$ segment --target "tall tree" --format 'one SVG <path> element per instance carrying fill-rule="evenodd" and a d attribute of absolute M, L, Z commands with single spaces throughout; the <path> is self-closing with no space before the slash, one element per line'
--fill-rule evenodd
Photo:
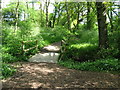
<path fill-rule="evenodd" d="M 29 8 L 28 3 L 28 1 L 26 1 L 26 5 L 27 9 Z"/>
<path fill-rule="evenodd" d="M 17 29 L 18 23 L 18 18 L 19 20 L 18 14 L 19 4 L 19 0 L 16 2 L 15 15 L 15 28 L 14 33 Z"/>
<path fill-rule="evenodd" d="M 81 4 L 77 3 L 77 21 L 76 28 L 78 29 L 79 22 L 80 10 L 79 12 L 80 6 L 80 5 Z"/>
<path fill-rule="evenodd" d="M 42 21 L 43 23 L 43 15 L 42 4 L 41 0 L 39 1 L 40 3 L 39 2 L 40 7 L 39 5 L 40 15 L 40 25 L 42 28 L 43 24 Z"/>
<path fill-rule="evenodd" d="M 56 1 L 54 5 L 55 10 L 54 11 L 53 22 L 53 26 L 52 27 L 54 28 L 56 17 L 57 13 L 58 3 Z"/>
<path fill-rule="evenodd" d="M 1 0 L 0 1 L 0 11 L 1 9 L 1 2 L 2 4 Z"/>
<path fill-rule="evenodd" d="M 34 9 L 34 1 L 32 1 L 32 9 Z"/>
<path fill-rule="evenodd" d="M 99 37 L 99 48 L 107 48 L 108 46 L 108 34 L 107 30 L 106 17 L 106 8 L 103 2 L 96 2 L 97 16 L 98 23 Z"/>
<path fill-rule="evenodd" d="M 70 23 L 70 18 L 69 7 L 68 9 L 69 3 L 67 2 L 65 2 L 65 6 L 67 17 L 68 30 L 71 30 Z"/>
<path fill-rule="evenodd" d="M 46 6 L 46 26 L 47 28 L 49 23 L 48 14 L 48 9 L 50 2 L 50 0 L 46 0 L 45 4 Z"/>
<path fill-rule="evenodd" d="M 0 1 L 0 29 L 1 29 L 2 17 L 2 9 L 1 4 L 2 4 L 1 0 Z M 1 31 L 0 33 L 1 35 Z"/>
<path fill-rule="evenodd" d="M 25 11 L 24 12 L 24 19 L 25 21 L 27 17 L 28 18 L 29 17 L 29 13 Z M 26 3 L 26 8 L 28 12 L 29 6 L 29 2 L 28 1 L 24 2 Z"/>
<path fill-rule="evenodd" d="M 118 4 L 118 25 L 119 23 L 118 27 L 119 25 L 118 30 L 120 30 L 120 1 Z"/>
<path fill-rule="evenodd" d="M 58 14 L 57 25 L 59 24 L 60 16 L 61 12 L 63 9 L 61 11 L 61 3 L 58 4 L 58 8 L 57 12 Z"/>
<path fill-rule="evenodd" d="M 91 9 L 91 2 L 87 2 L 87 29 L 91 30 L 89 29 L 91 29 L 91 15 L 90 17 Z"/>
<path fill-rule="evenodd" d="M 84 7 L 82 3 L 77 3 L 77 22 L 76 27 L 78 30 L 79 27 L 79 23 L 84 19 L 80 19 L 80 14 L 83 8 Z M 80 8 L 80 6 L 81 6 L 81 7 Z"/>
<path fill-rule="evenodd" d="M 109 2 L 109 8 L 107 13 L 110 23 L 111 32 L 113 32 L 113 27 L 114 29 L 113 22 L 113 6 L 112 8 L 113 4 L 112 2 Z"/>

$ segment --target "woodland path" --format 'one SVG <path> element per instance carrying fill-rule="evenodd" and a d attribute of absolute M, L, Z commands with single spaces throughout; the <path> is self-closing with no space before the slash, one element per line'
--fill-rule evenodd
<path fill-rule="evenodd" d="M 43 48 L 42 49 L 40 53 L 38 53 L 30 58 L 28 61 L 33 62 L 46 62 L 57 63 L 58 57 L 59 57 L 59 53 L 61 45 L 61 42 L 58 42 L 54 43 L 50 45 L 46 46 Z"/>
<path fill-rule="evenodd" d="M 2 80 L 3 84 L 3 90 L 27 90 L 25 89 L 29 90 L 31 88 L 35 88 L 35 90 L 39 90 L 42 88 L 47 88 L 51 90 L 57 89 L 61 89 L 70 88 L 74 90 L 80 90 L 80 88 L 115 88 L 120 88 L 119 86 L 119 82 L 120 78 L 119 75 L 116 75 L 108 73 L 92 72 L 88 71 L 84 71 L 69 69 L 59 65 L 57 63 L 55 60 L 57 60 L 58 56 L 57 54 L 53 54 L 53 57 L 51 53 L 56 53 L 59 51 L 60 47 L 60 43 L 54 43 L 54 44 L 47 46 L 42 49 L 42 52 L 29 59 L 32 62 L 16 62 L 12 64 L 12 65 L 16 67 L 17 71 L 13 76 L 4 80 Z M 40 56 L 42 53 L 43 51 L 43 54 L 48 53 L 50 53 L 50 55 L 45 54 L 47 55 Z M 47 48 L 50 47 L 52 48 Z M 120 89 L 115 89 L 118 90 Z M 86 90 L 88 89 L 84 89 Z M 38 57 L 40 58 L 37 58 Z M 54 58 L 55 57 L 57 58 Z M 44 58 L 46 59 L 43 59 Z"/>
<path fill-rule="evenodd" d="M 17 72 L 11 77 L 5 80 L 2 80 L 3 84 L 3 88 L 7 88 L 6 90 L 26 90 L 28 88 L 35 88 L 36 90 L 40 90 L 40 88 L 49 88 L 50 90 L 59 89 L 72 88 L 76 90 L 80 90 L 80 88 L 105 88 L 111 88 L 110 90 L 112 90 L 112 88 L 116 88 L 120 88 L 119 83 L 120 78 L 118 75 L 114 75 L 109 73 L 105 73 L 95 72 L 84 71 L 69 69 L 61 66 L 55 63 L 49 63 L 31 62 L 19 62 L 12 64 L 17 67 Z M 116 89 L 114 90 L 118 90 L 120 89 Z M 104 90 L 103 89 L 99 89 L 102 90 Z M 88 89 L 84 89 L 86 90 Z M 9 88 L 11 89 L 8 89 Z M 12 89 L 13 88 L 15 89 Z"/>

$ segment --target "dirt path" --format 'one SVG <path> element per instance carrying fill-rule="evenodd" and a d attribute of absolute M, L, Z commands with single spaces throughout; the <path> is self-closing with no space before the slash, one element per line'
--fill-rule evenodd
<path fill-rule="evenodd" d="M 10 78 L 6 79 L 7 80 L 2 80 L 3 84 L 3 88 L 17 88 L 16 89 L 19 88 L 37 88 L 35 89 L 40 90 L 40 88 L 52 88 L 51 90 L 62 88 L 62 89 L 69 88 L 73 88 L 79 90 L 80 88 L 120 88 L 120 87 L 118 87 L 118 78 L 120 79 L 118 76 L 119 75 L 115 75 L 107 73 L 101 73 L 93 72 L 83 71 L 68 69 L 64 67 L 57 65 L 59 64 L 49 63 L 39 63 L 26 62 L 22 62 L 18 63 L 14 63 L 13 65 L 17 66 L 17 71 L 15 75 Z M 5 89 L 7 90 L 9 89 Z"/>

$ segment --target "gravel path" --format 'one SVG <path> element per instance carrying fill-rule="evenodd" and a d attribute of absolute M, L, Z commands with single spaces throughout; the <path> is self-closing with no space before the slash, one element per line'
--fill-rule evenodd
<path fill-rule="evenodd" d="M 54 43 L 50 45 L 44 47 L 41 51 L 41 52 L 31 57 L 28 61 L 33 62 L 44 62 L 57 63 L 58 58 L 60 54 L 59 53 L 61 45 L 61 42 L 58 42 Z"/>
<path fill-rule="evenodd" d="M 24 88 L 25 88 L 25 90 L 28 88 L 37 88 L 35 89 L 40 90 L 40 88 L 48 88 L 52 90 L 57 89 L 73 88 L 74 89 L 79 90 L 80 88 L 120 88 L 118 85 L 118 79 L 120 79 L 118 76 L 119 75 L 115 75 L 108 73 L 102 73 L 96 72 L 82 71 L 70 69 L 57 65 L 59 64 L 51 63 L 42 63 L 24 62 L 20 62 L 18 63 L 14 63 L 13 65 L 17 67 L 17 71 L 14 76 L 5 80 L 2 80 L 3 84 L 3 88 L 7 88 L 6 90 L 9 88 L 12 88 L 8 90 L 11 90 L 17 89 L 19 88 L 20 90 Z M 88 89 L 84 89 L 86 90 Z M 120 89 L 116 89 L 118 90 Z M 12 89 L 13 88 L 15 89 Z"/>

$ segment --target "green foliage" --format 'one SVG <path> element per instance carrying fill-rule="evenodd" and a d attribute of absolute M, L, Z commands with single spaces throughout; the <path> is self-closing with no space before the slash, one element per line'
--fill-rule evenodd
<path fill-rule="evenodd" d="M 8 64 L 3 63 L 2 66 L 2 71 L 1 69 L 2 73 L 2 77 L 0 77 L 1 78 L 6 78 L 13 75 L 16 71 L 16 69 Z"/>
<path fill-rule="evenodd" d="M 79 31 L 75 33 L 79 33 L 81 34 L 77 34 L 71 37 L 69 37 L 68 44 L 67 48 L 66 46 L 66 51 L 64 53 L 63 59 L 66 58 L 67 60 L 67 58 L 69 59 L 70 58 L 74 60 L 76 60 L 81 62 L 91 60 L 95 60 L 97 51 L 98 49 L 97 43 L 98 41 L 98 36 L 97 31 L 90 31 L 86 30 L 88 31 Z"/>
<path fill-rule="evenodd" d="M 109 39 L 109 48 L 111 52 L 110 51 L 111 54 L 110 55 L 116 58 L 120 58 L 120 31 L 115 31 L 111 33 L 110 32 Z"/>
<path fill-rule="evenodd" d="M 116 73 L 120 73 L 120 68 L 119 64 L 120 64 L 118 59 L 100 59 L 95 61 L 89 62 L 91 61 L 85 62 L 81 62 L 83 63 L 77 62 L 72 61 L 74 60 L 70 60 L 60 61 L 59 64 L 66 67 L 73 69 L 81 70 L 86 71 L 98 71 L 109 72 Z"/>
<path fill-rule="evenodd" d="M 3 53 L 2 56 L 2 61 L 6 63 L 11 63 L 17 61 L 16 57 L 12 56 L 12 55 L 7 53 Z"/>
<path fill-rule="evenodd" d="M 22 37 L 20 32 L 19 34 L 20 30 L 20 29 L 14 33 L 14 27 L 7 25 L 3 25 L 2 34 L 3 34 L 2 37 L 3 41 L 4 39 L 3 44 L 3 49 L 2 47 L 3 52 L 2 57 L 4 62 L 14 62 L 22 58 L 18 58 L 21 57 L 22 50 L 20 49 L 22 48 L 21 45 L 22 45 L 21 42 L 22 41 L 26 39 L 25 37 L 24 39 L 22 38 L 23 36 Z M 27 39 L 30 38 L 29 36 Z M 26 33 L 22 34 L 23 35 Z"/>
<path fill-rule="evenodd" d="M 64 37 L 68 34 L 67 28 L 66 30 L 65 28 L 61 26 L 58 26 L 54 28 L 44 28 L 44 29 L 40 31 L 40 34 L 44 40 L 50 43 L 61 41 L 63 38 Z"/>
<path fill-rule="evenodd" d="M 2 14 L 5 22 L 6 22 L 10 25 L 15 25 L 16 13 L 15 9 L 16 11 L 16 3 L 10 3 L 7 7 L 2 9 Z M 18 8 L 18 18 L 19 20 L 17 21 L 20 21 L 20 19 L 22 16 L 22 12 L 25 11 L 25 6 L 22 4 L 20 4 Z"/>
<path fill-rule="evenodd" d="M 6 53 L 3 53 L 2 58 L 3 56 L 3 61 L 8 63 L 11 62 L 24 60 L 24 61 L 29 58 L 29 56 L 34 54 L 44 46 L 49 45 L 47 44 L 53 43 L 59 41 L 61 41 L 63 37 L 65 37 L 67 35 L 68 31 L 64 28 L 59 26 L 60 27 L 50 28 L 41 28 L 33 23 L 32 24 L 29 20 L 28 22 L 26 21 L 21 21 L 19 24 L 19 26 L 18 30 L 14 32 L 14 26 L 10 26 L 6 24 L 3 24 L 2 37 L 4 41 L 3 42 L 3 49 L 8 49 L 4 52 Z M 34 40 L 32 41 L 34 42 L 30 42 L 23 44 L 25 45 L 25 49 L 28 49 L 35 46 L 37 44 L 34 41 L 37 40 L 38 40 L 38 50 L 34 49 L 31 50 L 25 53 L 25 56 L 22 55 L 22 43 L 20 42 L 24 41 L 28 41 L 30 40 Z"/>
<path fill-rule="evenodd" d="M 92 30 L 85 30 L 83 26 L 82 28 L 84 29 L 82 30 L 77 30 L 76 33 L 79 37 L 80 39 L 80 41 L 78 42 L 82 43 L 86 43 L 97 44 L 98 42 L 98 32 L 96 28 Z"/>
<path fill-rule="evenodd" d="M 63 54 L 62 61 L 59 63 L 70 68 L 73 68 L 81 70 L 100 71 L 116 71 L 120 69 L 119 65 L 117 64 L 118 60 L 119 59 L 106 59 L 105 61 L 105 58 L 120 58 L 120 36 L 119 27 L 120 29 L 119 21 L 120 21 L 118 17 L 113 15 L 114 32 L 109 32 L 109 48 L 107 49 L 103 49 L 99 50 L 98 47 L 98 28 L 96 22 L 96 13 L 95 4 L 91 2 L 91 13 L 89 14 L 92 19 L 91 23 L 92 27 L 91 30 L 86 30 L 86 21 L 85 19 L 87 15 L 84 14 L 84 10 L 85 12 L 87 8 L 87 4 L 85 2 L 81 3 L 73 3 L 69 2 L 68 5 L 68 12 L 70 15 L 70 22 L 72 30 L 71 31 L 66 29 L 67 27 L 68 29 L 68 23 L 66 9 L 65 4 L 64 2 L 58 3 L 56 3 L 57 7 L 55 20 L 55 27 L 53 28 L 45 27 L 46 23 L 46 14 L 42 8 L 39 10 L 32 9 L 31 7 L 27 8 L 26 3 L 27 2 L 24 3 L 20 2 L 18 9 L 18 19 L 17 21 L 18 25 L 18 30 L 15 30 L 15 24 L 16 18 L 15 13 L 16 3 L 10 3 L 7 8 L 3 8 L 2 11 L 3 18 L 2 33 L 2 40 L 3 45 L 2 47 L 0 46 L 2 53 L 1 55 L 4 63 L 12 63 L 16 61 L 27 60 L 30 56 L 34 54 L 43 47 L 49 44 L 60 41 L 64 39 L 66 43 L 66 45 L 64 45 L 65 51 Z M 27 52 L 23 56 L 21 53 L 22 46 L 21 42 L 24 41 L 30 41 L 28 40 L 33 40 L 33 42 L 29 42 L 25 44 L 25 49 L 27 49 L 35 46 L 35 44 L 34 40 L 38 40 L 38 50 L 33 49 Z M 3 76 L 6 77 L 13 74 L 15 71 L 12 67 L 6 64 L 3 64 L 2 69 Z M 78 12 L 80 13 L 79 18 L 79 19 L 83 19 L 84 22 L 80 22 L 78 26 L 79 29 L 76 29 L 74 25 L 78 24 L 77 23 Z M 54 15 L 54 13 L 50 13 L 48 17 L 49 21 L 53 21 Z M 108 29 L 110 29 L 110 26 L 108 26 Z M 98 59 L 100 60 L 95 60 Z M 80 62 L 75 62 L 78 61 Z"/>
<path fill-rule="evenodd" d="M 21 53 L 21 41 L 20 43 L 21 39 L 17 37 L 12 36 L 14 35 L 9 35 L 9 37 L 6 37 L 6 41 L 4 41 L 8 44 L 5 44 L 5 47 L 9 47 L 8 52 L 9 54 L 17 56 L 15 55 L 17 55 Z"/>
<path fill-rule="evenodd" d="M 80 61 L 81 62 L 90 60 L 94 60 L 95 58 L 95 57 L 97 50 L 97 46 L 90 44 L 85 44 L 87 43 L 83 44 L 74 44 L 68 47 L 65 53 L 64 52 L 64 56 L 68 56 L 66 57 L 71 58 L 74 60 Z"/>
<path fill-rule="evenodd" d="M 20 26 L 21 34 L 31 34 L 28 32 L 30 32 L 33 25 L 34 24 L 30 22 L 32 21 L 28 20 L 26 21 L 20 21 L 18 24 L 19 28 Z"/>
<path fill-rule="evenodd" d="M 119 52 L 118 48 L 109 48 L 107 49 L 102 49 L 97 52 L 97 58 L 109 58 L 116 57 L 117 56 Z"/>
<path fill-rule="evenodd" d="M 2 59 L 2 61 L 6 63 L 11 63 L 17 61 L 17 58 L 8 53 L 9 48 L 8 48 L 4 46 L 0 46 L 1 48 L 1 54 L 0 52 Z"/>

